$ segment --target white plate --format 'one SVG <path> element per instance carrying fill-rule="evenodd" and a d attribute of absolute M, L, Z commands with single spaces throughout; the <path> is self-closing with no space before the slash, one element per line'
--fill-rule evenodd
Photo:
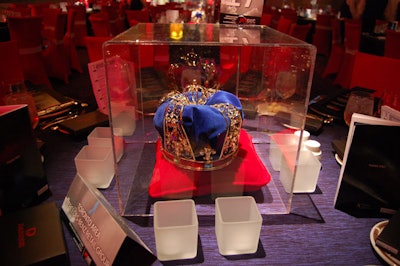
<path fill-rule="evenodd" d="M 341 160 L 339 156 L 336 152 L 335 154 L 335 158 L 338 164 L 342 166 L 343 164 L 342 158 Z"/>
<path fill-rule="evenodd" d="M 373 227 L 370 232 L 370 238 L 371 244 L 373 248 L 380 257 L 387 263 L 392 266 L 400 266 L 400 261 L 395 258 L 391 255 L 380 248 L 381 247 L 376 246 L 376 240 L 378 236 L 382 231 L 388 223 L 388 219 L 380 222 L 373 226 Z"/>

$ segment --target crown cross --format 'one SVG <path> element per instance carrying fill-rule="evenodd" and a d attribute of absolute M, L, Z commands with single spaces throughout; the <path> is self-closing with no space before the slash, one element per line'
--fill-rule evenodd
<path fill-rule="evenodd" d="M 208 146 L 204 147 L 200 152 L 200 155 L 204 155 L 203 159 L 207 162 L 207 163 L 212 161 L 212 160 L 211 156 L 216 154 L 216 151 Z"/>

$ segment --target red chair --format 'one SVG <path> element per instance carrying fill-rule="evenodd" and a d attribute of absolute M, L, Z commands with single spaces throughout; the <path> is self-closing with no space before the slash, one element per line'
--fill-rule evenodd
<path fill-rule="evenodd" d="M 376 90 L 375 91 L 374 95 L 378 97 L 382 97 L 384 93 L 399 92 L 400 76 L 398 72 L 400 68 L 400 59 L 374 55 L 361 52 L 356 52 L 354 56 L 354 63 L 349 84 L 349 88 L 360 87 Z"/>
<path fill-rule="evenodd" d="M 156 23 L 164 11 L 165 13 L 166 11 L 166 6 L 164 5 L 157 5 L 155 6 L 150 6 L 149 9 L 151 17 L 151 22 Z"/>
<path fill-rule="evenodd" d="M 281 32 L 287 34 L 289 33 L 290 27 L 293 22 L 293 21 L 284 17 L 280 17 L 278 21 L 277 27 L 276 29 Z"/>
<path fill-rule="evenodd" d="M 11 91 L 12 87 L 21 89 L 25 87 L 25 81 L 22 62 L 19 53 L 18 45 L 16 41 L 6 41 L 4 42 L 0 42 L 0 57 L 2 61 L 0 65 L 0 105 L 27 104 L 32 126 L 34 129 L 37 125 L 39 120 L 37 113 L 36 106 L 33 97 L 27 93 L 23 92 L 23 91 L 8 95 Z"/>
<path fill-rule="evenodd" d="M 85 45 L 84 37 L 88 35 L 86 17 L 86 10 L 85 6 L 81 5 L 68 5 L 67 7 L 67 11 L 72 10 L 76 11 L 74 27 L 75 39 L 75 44 L 78 46 L 84 47 Z"/>
<path fill-rule="evenodd" d="M 293 22 L 291 23 L 296 23 L 298 18 L 297 11 L 293 9 L 289 8 L 286 8 L 282 9 L 280 13 L 281 13 L 281 17 L 283 17 L 291 21 Z"/>
<path fill-rule="evenodd" d="M 150 14 L 148 10 L 146 9 L 142 9 L 144 10 L 125 10 L 126 17 L 129 24 L 131 27 L 131 25 L 130 21 L 133 20 L 145 23 L 150 22 Z"/>
<path fill-rule="evenodd" d="M 41 34 L 43 17 L 35 17 L 8 17 L 8 24 L 11 40 L 17 41 L 20 56 L 22 62 L 25 79 L 30 81 L 34 84 L 39 85 L 46 85 L 50 88 L 52 87 L 46 71 L 42 54 L 42 38 Z"/>
<path fill-rule="evenodd" d="M 68 12 L 67 25 L 67 29 L 65 34 L 63 38 L 64 46 L 69 64 L 70 68 L 74 69 L 81 73 L 83 72 L 78 55 L 76 48 L 76 44 L 75 39 L 76 41 L 75 32 L 75 27 L 76 11 L 73 9 L 69 9 Z"/>
<path fill-rule="evenodd" d="M 331 49 L 328 61 L 324 71 L 322 75 L 323 79 L 330 75 L 336 75 L 338 72 L 342 63 L 343 58 L 344 54 L 344 46 L 342 40 L 342 21 L 337 18 L 332 18 L 331 21 L 332 30 Z"/>
<path fill-rule="evenodd" d="M 50 8 L 50 2 L 46 3 L 39 3 L 29 4 L 28 7 L 30 7 L 32 11 L 32 16 L 42 16 L 46 13 L 48 8 Z"/>
<path fill-rule="evenodd" d="M 32 16 L 32 11 L 30 7 L 26 6 L 9 6 L 7 9 L 7 14 L 9 14 L 9 16 L 21 16 L 23 17 L 28 16 Z"/>
<path fill-rule="evenodd" d="M 42 8 L 44 12 L 44 15 L 42 15 L 43 19 L 42 37 L 47 40 L 52 39 L 54 39 L 56 34 L 55 32 L 58 16 L 61 12 L 61 9 L 49 8 Z"/>
<path fill-rule="evenodd" d="M 400 59 L 400 32 L 392 30 L 386 30 L 386 37 L 384 49 L 384 56 L 389 57 Z"/>
<path fill-rule="evenodd" d="M 65 34 L 65 30 L 67 21 L 67 14 L 60 12 L 53 12 L 45 15 L 49 17 L 49 21 L 55 21 L 55 24 L 50 26 L 52 29 L 52 31 L 48 31 L 45 42 L 45 48 L 42 52 L 47 72 L 50 77 L 56 78 L 62 80 L 66 83 L 69 83 L 70 66 L 65 48 L 63 43 Z"/>
<path fill-rule="evenodd" d="M 88 55 L 89 62 L 93 62 L 104 59 L 103 58 L 103 43 L 111 39 L 113 37 L 91 36 L 87 36 L 84 38 Z"/>
<path fill-rule="evenodd" d="M 271 27 L 272 23 L 272 14 L 263 13 L 260 20 L 260 25 L 264 25 L 270 27 Z"/>
<path fill-rule="evenodd" d="M 125 11 L 129 9 L 129 6 L 127 5 L 122 4 L 122 0 L 119 5 L 117 11 L 118 11 L 118 15 L 117 26 L 119 33 L 123 32 L 124 31 L 128 28 L 130 27 L 128 25 L 127 22 L 126 12 Z"/>
<path fill-rule="evenodd" d="M 180 9 L 179 11 L 180 17 L 184 23 L 187 23 L 191 21 L 191 19 L 192 11 L 190 10 L 186 10 Z M 217 22 L 217 19 L 216 20 Z"/>
<path fill-rule="evenodd" d="M 313 36 L 313 45 L 315 45 L 317 49 L 317 53 L 322 55 L 329 56 L 330 53 L 332 32 L 331 21 L 334 16 L 330 14 L 317 14 L 316 19 L 315 30 Z"/>
<path fill-rule="evenodd" d="M 281 14 L 277 8 L 272 8 L 270 13 L 272 16 L 271 27 L 275 29 L 277 29 L 278 22 L 281 16 Z"/>
<path fill-rule="evenodd" d="M 293 37 L 294 37 L 303 41 L 307 41 L 307 38 L 311 30 L 311 23 L 305 24 L 306 25 L 301 25 L 294 23 L 293 22 L 290 26 L 289 32 L 288 34 Z"/>
<path fill-rule="evenodd" d="M 5 85 L 10 84 L 17 84 L 25 81 L 22 61 L 19 54 L 19 50 L 17 41 L 7 41 L 5 42 L 0 42 L 0 55 L 2 62 L 0 65 L 0 77 L 1 83 Z M 0 94 L 3 95 L 3 91 Z"/>
<path fill-rule="evenodd" d="M 101 37 L 109 37 L 113 36 L 110 23 L 109 22 L 107 17 L 104 13 L 98 12 L 100 13 L 94 13 L 89 16 L 89 21 L 90 21 L 94 36 Z"/>
<path fill-rule="evenodd" d="M 268 14 L 272 13 L 272 9 L 273 9 L 271 5 L 267 4 L 264 4 L 262 13 L 264 13 Z"/>
<path fill-rule="evenodd" d="M 102 12 L 105 16 L 106 20 L 109 25 L 111 31 L 111 35 L 114 36 L 115 36 L 122 32 L 123 30 L 121 27 L 120 23 L 121 23 L 117 6 L 108 5 L 105 5 L 101 6 L 101 14 Z"/>
<path fill-rule="evenodd" d="M 28 4 L 26 3 L 11 3 L 10 2 L 9 7 L 13 8 L 18 7 L 28 7 Z"/>
<path fill-rule="evenodd" d="M 354 55 L 359 49 L 361 37 L 362 25 L 361 23 L 352 21 L 345 21 L 345 31 L 344 46 L 345 50 L 342 63 L 334 83 L 339 85 L 343 88 L 349 88 L 354 62 Z"/>

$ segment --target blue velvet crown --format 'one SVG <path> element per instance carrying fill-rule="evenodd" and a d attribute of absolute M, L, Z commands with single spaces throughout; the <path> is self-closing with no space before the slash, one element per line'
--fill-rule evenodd
<path fill-rule="evenodd" d="M 229 164 L 234 158 L 238 151 L 239 139 L 243 116 L 242 107 L 238 98 L 234 95 L 225 91 L 208 88 L 198 85 L 189 85 L 184 92 L 173 92 L 167 95 L 162 101 L 156 112 L 154 119 L 154 124 L 161 137 L 164 157 L 168 160 L 183 168 L 193 170 L 210 170 L 219 169 Z"/>

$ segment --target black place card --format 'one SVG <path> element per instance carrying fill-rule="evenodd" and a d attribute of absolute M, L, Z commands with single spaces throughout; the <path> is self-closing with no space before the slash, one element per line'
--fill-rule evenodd
<path fill-rule="evenodd" d="M 58 208 L 54 202 L 48 202 L 32 207 L 10 213 L 0 218 L 0 264 L 6 266 L 10 265 L 14 266 L 23 265 L 59 265 L 61 266 L 70 264 L 67 248 L 64 237 L 63 230 Z"/>

